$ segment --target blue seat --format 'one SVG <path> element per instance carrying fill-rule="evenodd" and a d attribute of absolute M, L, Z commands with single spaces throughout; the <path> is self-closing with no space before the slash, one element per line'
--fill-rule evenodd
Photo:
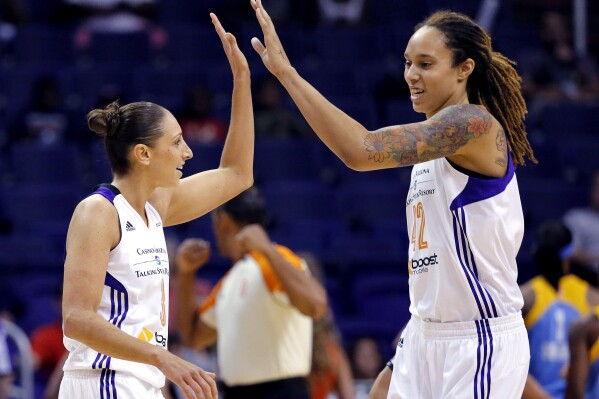
<path fill-rule="evenodd" d="M 20 231 L 35 230 L 39 223 L 62 223 L 66 227 L 78 202 L 82 200 L 86 194 L 78 185 L 73 186 L 69 185 L 45 184 L 24 184 L 5 192 L 6 206 L 9 215 L 15 225 Z"/>
<path fill-rule="evenodd" d="M 389 178 L 391 179 L 371 180 L 348 180 L 339 187 L 337 191 L 337 205 L 342 215 L 345 220 L 350 220 L 365 226 L 376 227 L 378 223 L 393 220 L 405 220 L 405 202 L 407 190 L 407 185 L 403 184 L 399 179 Z M 390 171 L 396 171 L 394 168 Z"/>
<path fill-rule="evenodd" d="M 150 62 L 154 55 L 150 47 L 149 35 L 145 32 L 119 33 L 93 33 L 91 39 L 91 43 L 85 54 L 92 62 L 100 64 L 104 63 L 129 64 L 141 64 Z"/>
<path fill-rule="evenodd" d="M 566 104 L 560 104 L 546 105 L 542 112 L 542 128 L 546 134 L 557 139 L 566 136 L 571 137 L 574 135 L 588 135 L 595 138 L 599 135 L 599 105 L 595 104 L 577 104 L 570 103 Z M 575 141 L 571 139 L 567 141 Z"/>
<path fill-rule="evenodd" d="M 596 136 L 590 135 L 586 136 L 577 136 L 575 139 L 570 136 L 561 140 L 557 141 L 557 150 L 559 155 L 557 163 L 570 175 L 577 181 L 590 181 L 594 171 L 599 169 L 599 141 Z"/>
<path fill-rule="evenodd" d="M 67 143 L 62 143 L 49 146 L 42 145 L 34 142 L 20 142 L 12 145 L 10 149 L 11 161 L 17 182 L 27 184 L 46 184 L 53 183 L 80 184 L 83 182 L 85 173 L 84 164 L 79 150 L 76 145 Z"/>
<path fill-rule="evenodd" d="M 212 169 L 215 169 L 219 167 L 221 157 L 223 148 L 222 144 L 201 145 L 191 144 L 190 147 L 193 153 L 193 157 L 185 162 L 185 165 L 183 170 L 184 176 L 189 176 L 196 173 Z"/>
<path fill-rule="evenodd" d="M 337 216 L 333 190 L 320 182 L 308 181 L 280 181 L 261 185 L 262 191 L 266 199 L 268 209 L 272 220 L 275 226 L 288 226 L 303 220 L 336 220 Z"/>
<path fill-rule="evenodd" d="M 388 120 L 384 123 L 387 125 L 401 125 L 410 123 L 423 122 L 426 118 L 423 114 L 415 112 L 411 103 L 407 97 L 405 100 L 392 100 L 386 103 L 386 113 Z"/>
<path fill-rule="evenodd" d="M 224 61 L 226 64 L 226 56 L 223 49 L 222 44 L 211 24 L 199 25 L 196 23 L 192 24 L 185 24 L 177 26 L 170 26 L 168 30 L 169 40 L 165 50 L 165 55 L 174 63 L 184 62 L 185 63 L 202 63 L 218 61 Z"/>
<path fill-rule="evenodd" d="M 378 37 L 376 29 L 337 26 L 329 27 L 323 26 L 316 29 L 315 36 L 319 39 L 315 41 L 316 47 L 316 55 L 322 60 L 329 62 L 333 61 L 340 65 L 346 66 L 347 62 L 352 62 L 368 61 L 381 58 L 381 53 L 378 44 Z"/>
<path fill-rule="evenodd" d="M 319 147 L 320 143 L 313 139 L 309 138 L 305 139 L 287 139 L 283 140 L 267 139 L 261 139 L 256 141 L 255 147 L 254 170 L 256 182 L 260 184 L 268 183 L 281 180 L 317 180 L 320 178 L 321 164 Z"/>
<path fill-rule="evenodd" d="M 535 179 L 528 178 L 519 180 L 519 187 L 521 200 L 526 223 L 533 225 L 537 225 L 544 220 L 551 219 L 559 219 L 568 209 L 579 206 L 583 206 L 587 203 L 586 187 L 579 185 L 571 185 L 560 179 L 539 178 Z"/>
<path fill-rule="evenodd" d="M 74 58 L 74 49 L 72 32 L 68 29 L 51 27 L 44 25 L 25 25 L 19 28 L 17 35 L 15 44 L 17 59 L 20 63 L 27 64 L 57 64 L 66 65 L 72 62 Z"/>

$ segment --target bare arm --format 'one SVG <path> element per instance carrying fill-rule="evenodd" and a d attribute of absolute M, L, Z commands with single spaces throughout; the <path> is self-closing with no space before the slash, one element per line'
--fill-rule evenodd
<path fill-rule="evenodd" d="M 315 319 L 323 318 L 326 313 L 328 306 L 327 296 L 324 287 L 312 276 L 290 264 L 275 248 L 263 228 L 257 225 L 250 225 L 243 228 L 238 235 L 237 238 L 242 244 L 247 252 L 254 250 L 258 251 L 266 256 L 283 287 L 292 305 L 298 309 L 301 313 Z"/>
<path fill-rule="evenodd" d="M 370 391 L 368 399 L 386 399 L 389 390 L 392 373 L 392 370 L 386 365 L 383 370 L 379 373 Z"/>
<path fill-rule="evenodd" d="M 97 312 L 101 300 L 110 252 L 119 242 L 120 236 L 117 211 L 105 198 L 95 195 L 84 200 L 77 206 L 70 224 L 67 236 L 67 253 L 64 270 L 63 313 L 63 323 L 65 335 L 86 345 L 96 351 L 112 357 L 153 365 L 160 369 L 170 380 L 181 386 L 187 398 L 192 399 L 194 393 L 199 396 L 203 392 L 207 398 L 217 398 L 216 387 L 212 373 L 207 373 L 198 367 L 177 357 L 166 350 L 145 342 L 127 334 L 108 321 L 102 318 Z"/>
<path fill-rule="evenodd" d="M 339 399 L 354 399 L 355 395 L 353 383 L 353 378 L 349 361 L 346 355 L 344 350 L 341 349 L 340 353 L 337 379 L 335 388 L 337 392 Z"/>
<path fill-rule="evenodd" d="M 583 399 L 585 395 L 586 384 L 590 365 L 588 353 L 591 345 L 589 345 L 589 324 L 596 320 L 592 314 L 574 322 L 570 328 L 569 337 L 570 360 L 569 369 L 567 377 L 567 385 L 565 399 Z"/>
<path fill-rule="evenodd" d="M 289 61 L 278 37 L 273 23 L 260 0 L 251 0 L 251 4 L 256 11 L 256 16 L 264 34 L 264 45 L 256 38 L 252 38 L 252 44 L 269 71 L 275 75 L 288 92 L 309 124 L 323 142 L 349 167 L 356 170 L 370 170 L 411 165 L 432 159 L 454 156 L 466 158 L 454 160 L 459 164 L 476 172 L 492 175 L 503 175 L 507 162 L 507 148 L 504 132 L 498 132 L 498 124 L 493 122 L 491 115 L 479 106 L 468 104 L 449 107 L 425 122 L 388 127 L 371 132 L 333 105 L 312 86 L 298 74 Z M 496 148 L 502 143 L 501 151 Z M 499 155 L 489 156 L 498 152 Z"/>
<path fill-rule="evenodd" d="M 531 283 L 527 282 L 520 287 L 524 302 L 522 310 L 522 315 L 524 319 L 533 307 L 535 300 L 535 293 Z"/>
<path fill-rule="evenodd" d="M 179 247 L 177 253 L 177 271 L 176 280 L 177 294 L 176 307 L 178 324 L 184 344 L 193 348 L 200 349 L 211 345 L 215 343 L 217 338 L 216 330 L 202 322 L 198 312 L 199 308 L 199 304 L 194 293 L 194 288 L 195 274 L 197 270 L 206 264 L 210 256 L 210 248 L 208 242 L 198 239 L 186 239 Z"/>
<path fill-rule="evenodd" d="M 199 173 L 181 180 L 176 189 L 158 189 L 154 192 L 150 201 L 160 212 L 166 226 L 180 224 L 194 219 L 207 213 L 253 185 L 254 125 L 250 80 L 250 73 L 247 61 L 238 46 L 235 37 L 230 33 L 226 32 L 215 15 L 211 14 L 212 21 L 221 40 L 233 73 L 233 79 L 232 108 L 229 129 L 221 157 L 219 168 Z"/>
<path fill-rule="evenodd" d="M 522 399 L 552 399 L 552 396 L 548 394 L 534 377 L 530 374 L 528 374 L 523 393 L 522 395 Z"/>

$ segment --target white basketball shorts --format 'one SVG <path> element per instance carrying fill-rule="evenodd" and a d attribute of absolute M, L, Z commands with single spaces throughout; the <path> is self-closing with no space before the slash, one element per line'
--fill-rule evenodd
<path fill-rule="evenodd" d="M 141 398 L 156 399 L 164 399 L 161 390 L 126 372 L 110 370 L 78 370 L 65 372 L 60 386 L 59 399 L 79 399 L 83 398 L 90 399 L 137 399 Z"/>
<path fill-rule="evenodd" d="M 393 362 L 394 367 L 389 390 L 388 399 L 468 399 L 517 399 L 521 398 L 528 372 L 530 357 L 528 337 L 521 314 L 519 313 L 511 316 L 467 322 L 439 323 L 425 322 L 413 316 L 401 335 Z"/>

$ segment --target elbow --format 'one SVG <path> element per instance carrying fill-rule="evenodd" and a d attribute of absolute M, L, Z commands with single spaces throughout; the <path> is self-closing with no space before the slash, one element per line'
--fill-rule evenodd
<path fill-rule="evenodd" d="M 327 314 L 328 310 L 328 301 L 326 295 L 321 298 L 319 298 L 312 303 L 308 316 L 315 320 L 321 320 Z"/>
<path fill-rule="evenodd" d="M 78 317 L 75 311 L 64 312 L 66 313 L 63 316 L 63 332 L 66 337 L 73 339 L 78 340 L 79 336 L 78 331 L 81 329 L 77 328 L 81 325 L 80 317 Z"/>
<path fill-rule="evenodd" d="M 372 169 L 365 166 L 363 162 L 362 162 L 358 159 L 354 157 L 350 157 L 346 156 L 342 157 L 340 155 L 340 158 L 345 165 L 349 168 L 355 171 L 361 172 L 363 171 L 367 171 Z"/>

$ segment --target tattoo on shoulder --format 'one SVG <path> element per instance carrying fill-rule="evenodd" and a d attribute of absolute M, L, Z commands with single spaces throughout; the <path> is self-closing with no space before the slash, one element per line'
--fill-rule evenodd
<path fill-rule="evenodd" d="M 368 159 L 380 164 L 391 158 L 400 166 L 410 165 L 455 154 L 457 150 L 472 140 L 488 133 L 492 125 L 492 116 L 482 107 L 470 104 L 447 107 L 428 120 L 423 122 L 390 127 L 368 134 L 364 141 L 365 148 L 368 153 Z"/>
<path fill-rule="evenodd" d="M 506 137 L 504 130 L 500 127 L 497 132 L 496 143 L 497 149 L 500 153 L 496 159 L 495 163 L 500 166 L 504 167 L 507 166 L 508 158 L 507 150 L 508 152 Z"/>

